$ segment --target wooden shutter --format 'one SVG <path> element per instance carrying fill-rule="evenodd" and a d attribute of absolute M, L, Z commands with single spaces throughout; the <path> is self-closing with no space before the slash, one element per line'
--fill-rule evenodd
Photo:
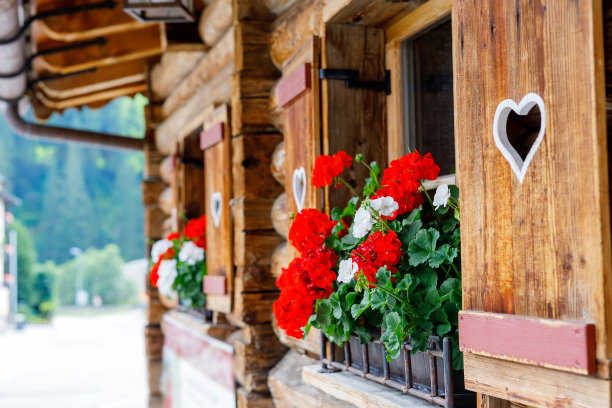
<path fill-rule="evenodd" d="M 179 144 L 180 157 L 178 160 L 178 203 L 179 229 L 183 230 L 186 220 L 194 219 L 204 215 L 205 211 L 204 173 L 202 152 L 200 146 L 200 131 L 190 135 L 182 140 Z"/>
<path fill-rule="evenodd" d="M 207 308 L 211 310 L 229 313 L 231 309 L 234 271 L 232 253 L 232 230 L 230 202 L 232 193 L 231 174 L 231 142 L 229 124 L 229 109 L 228 105 L 223 105 L 213 111 L 204 122 L 201 138 L 201 146 L 204 151 L 205 201 L 207 225 L 207 274 L 204 279 L 203 289 L 207 296 Z"/>
<path fill-rule="evenodd" d="M 460 317 L 460 336 L 465 355 L 466 386 L 475 391 L 534 406 L 610 406 L 610 382 L 569 372 L 597 373 L 600 378 L 610 379 L 609 359 L 612 354 L 611 293 L 609 201 L 607 183 L 605 96 L 603 61 L 601 2 L 564 0 L 507 2 L 488 0 L 456 1 L 453 10 L 456 153 L 461 197 L 462 268 L 464 311 Z M 545 109 L 545 134 L 521 182 L 494 141 L 493 125 L 498 105 L 507 98 L 518 102 L 530 92 L 541 96 Z M 518 344 L 506 336 L 518 331 L 523 334 Z M 536 358 L 526 356 L 529 351 L 540 350 Z M 593 323 L 595 336 L 590 337 Z"/>
<path fill-rule="evenodd" d="M 368 89 L 368 87 L 348 88 L 343 80 L 323 79 L 321 83 L 322 105 L 322 137 L 325 152 L 331 155 L 343 150 L 352 156 L 361 152 L 367 162 L 375 160 L 384 168 L 387 157 L 386 94 L 383 90 Z M 360 82 L 380 83 L 385 81 L 385 47 L 383 30 L 364 26 L 345 24 L 326 24 L 322 44 L 322 67 L 328 69 L 358 70 Z M 327 189 L 326 200 L 327 207 L 344 207 L 351 196 L 350 191 L 343 187 L 337 190 L 333 188 Z M 343 178 L 356 187 L 360 194 L 365 178 L 369 176 L 365 167 L 355 163 L 352 170 L 343 172 Z"/>
<path fill-rule="evenodd" d="M 294 214 L 299 212 L 297 201 L 301 201 L 303 188 L 303 208 L 321 208 L 321 202 L 317 198 L 317 189 L 312 186 L 312 173 L 315 158 L 321 153 L 319 110 L 319 89 L 317 77 L 317 72 L 319 65 L 319 37 L 313 37 L 296 52 L 285 64 L 283 68 L 283 78 L 278 88 L 278 96 L 279 106 L 284 107 L 284 134 L 286 157 L 286 179 L 287 211 Z"/>

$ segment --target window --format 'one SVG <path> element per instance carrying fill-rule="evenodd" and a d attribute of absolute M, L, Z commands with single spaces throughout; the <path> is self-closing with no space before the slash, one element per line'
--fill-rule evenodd
<path fill-rule="evenodd" d="M 402 64 L 403 122 L 403 145 L 404 153 L 415 148 L 424 154 L 430 152 L 441 168 L 441 175 L 455 173 L 454 154 L 454 121 L 452 51 L 452 30 L 450 18 L 444 21 L 403 41 L 401 45 Z"/>

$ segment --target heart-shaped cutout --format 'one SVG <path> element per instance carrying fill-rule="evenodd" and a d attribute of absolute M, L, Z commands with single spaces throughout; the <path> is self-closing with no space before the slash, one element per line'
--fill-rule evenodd
<path fill-rule="evenodd" d="M 299 213 L 303 208 L 305 199 L 306 191 L 306 175 L 304 167 L 299 168 L 294 170 L 293 175 L 293 194 L 297 209 Z"/>
<path fill-rule="evenodd" d="M 217 229 L 219 226 L 222 209 L 222 196 L 220 192 L 215 192 L 211 194 L 210 203 L 210 209 L 213 220 L 214 225 Z"/>
<path fill-rule="evenodd" d="M 509 163 L 513 171 L 521 183 L 522 183 L 530 163 L 539 147 L 544 137 L 546 125 L 546 115 L 544 102 L 540 96 L 534 93 L 529 93 L 517 104 L 513 99 L 506 99 L 499 104 L 496 110 L 494 119 L 493 130 L 495 143 L 497 147 Z M 510 140 L 508 136 L 508 119 L 513 112 L 521 117 L 527 115 L 536 105 L 539 110 L 540 118 L 540 124 L 539 131 L 536 138 L 527 140 L 524 149 L 527 153 L 522 157 Z"/>

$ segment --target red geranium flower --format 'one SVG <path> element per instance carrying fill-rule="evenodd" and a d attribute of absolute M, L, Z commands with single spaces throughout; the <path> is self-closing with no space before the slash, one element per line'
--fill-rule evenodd
<path fill-rule="evenodd" d="M 314 310 L 314 299 L 304 295 L 294 288 L 289 288 L 282 291 L 279 297 L 273 305 L 273 311 L 278 325 L 289 336 L 299 339 L 303 338 L 304 334 L 302 328 L 306 326 L 310 317 Z"/>
<path fill-rule="evenodd" d="M 396 265 L 400 260 L 402 255 L 401 244 L 395 232 L 391 230 L 386 234 L 380 231 L 371 234 L 368 238 L 352 251 L 351 258 L 357 264 L 368 280 L 372 283 L 376 283 L 376 272 L 385 265 L 392 274 L 397 271 Z"/>
<path fill-rule="evenodd" d="M 334 177 L 337 177 L 343 171 L 344 167 L 351 167 L 352 159 L 346 152 L 341 151 L 336 154 L 331 156 L 327 155 L 322 155 L 316 158 L 313 173 L 313 178 L 312 182 L 315 187 L 322 187 L 331 185 Z"/>
<path fill-rule="evenodd" d="M 155 263 L 151 269 L 150 274 L 150 280 L 153 287 L 157 288 L 157 284 L 159 277 L 158 272 L 161 261 L 159 261 Z"/>
<path fill-rule="evenodd" d="M 206 248 L 206 219 L 205 215 L 200 217 L 189 221 L 185 228 L 185 237 L 189 240 L 193 241 L 197 246 L 205 250 Z"/>
<path fill-rule="evenodd" d="M 392 197 L 399 205 L 398 209 L 390 219 L 406 213 L 418 207 L 423 203 L 423 199 L 419 189 L 421 180 L 434 180 L 439 176 L 440 168 L 435 163 L 430 153 L 422 156 L 416 151 L 395 160 L 393 160 L 388 168 L 384 170 L 383 177 L 381 181 L 381 187 L 372 198 L 374 199 L 379 197 L 388 196 Z"/>
<path fill-rule="evenodd" d="M 327 215 L 315 209 L 305 209 L 297 214 L 291 226 L 288 237 L 294 247 L 302 253 L 309 250 L 321 249 L 326 238 L 331 235 L 333 229 L 336 224 L 336 222 L 329 219 Z"/>
<path fill-rule="evenodd" d="M 180 238 L 180 234 L 177 232 L 171 232 L 166 238 L 166 239 L 171 241 L 178 240 Z"/>

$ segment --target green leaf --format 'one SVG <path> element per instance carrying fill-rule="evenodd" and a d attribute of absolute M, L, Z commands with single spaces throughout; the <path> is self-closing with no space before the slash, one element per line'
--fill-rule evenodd
<path fill-rule="evenodd" d="M 413 349 L 412 350 L 412 354 L 414 354 L 419 351 L 425 351 L 427 348 L 428 342 L 427 335 L 417 330 L 414 330 L 410 335 L 412 342 Z"/>
<path fill-rule="evenodd" d="M 444 220 L 443 224 L 442 229 L 443 232 L 448 233 L 455 229 L 456 226 L 459 225 L 459 221 L 456 218 L 452 217 L 448 217 Z"/>
<path fill-rule="evenodd" d="M 439 267 L 442 263 L 446 263 L 450 264 L 456 257 L 458 253 L 457 248 L 452 248 L 447 244 L 440 246 L 430 257 L 429 260 L 429 266 L 433 268 Z"/>
<path fill-rule="evenodd" d="M 359 318 L 364 311 L 365 311 L 370 307 L 371 303 L 371 296 L 370 292 L 366 292 L 365 291 L 364 296 L 359 304 L 356 304 L 352 305 L 351 310 L 351 316 L 355 319 Z"/>
<path fill-rule="evenodd" d="M 401 319 L 398 313 L 396 312 L 392 312 L 390 313 L 389 313 L 385 316 L 384 321 L 385 331 L 394 331 L 398 328 L 401 323 Z"/>
<path fill-rule="evenodd" d="M 373 310 L 383 309 L 387 302 L 387 294 L 381 290 L 373 290 L 372 298 L 372 302 L 371 306 Z"/>
<path fill-rule="evenodd" d="M 346 235 L 341 239 L 341 250 L 344 251 L 349 251 L 353 249 L 359 243 L 360 239 L 355 237 L 354 237 L 352 233 L 350 233 Z"/>
<path fill-rule="evenodd" d="M 331 219 L 338 222 L 341 220 L 343 211 L 339 208 L 338 207 L 334 207 L 331 212 Z"/>
<path fill-rule="evenodd" d="M 452 303 L 446 302 L 444 306 L 436 311 L 435 313 L 435 317 L 438 322 L 445 323 L 449 322 L 448 316 L 446 310 L 446 305 L 451 304 Z"/>
<path fill-rule="evenodd" d="M 357 293 L 355 292 L 351 292 L 346 295 L 346 298 L 345 298 L 349 308 L 353 305 L 356 299 L 357 295 Z"/>
<path fill-rule="evenodd" d="M 400 356 L 401 348 L 400 340 L 397 334 L 395 332 L 390 334 L 386 343 L 385 344 L 387 351 L 386 357 L 388 362 Z"/>
<path fill-rule="evenodd" d="M 453 325 L 457 325 L 458 323 L 458 309 L 456 305 L 454 303 L 450 302 L 444 302 L 444 304 L 443 309 L 448 319 L 449 320 L 447 321 Z"/>
<path fill-rule="evenodd" d="M 410 242 L 408 249 L 408 253 L 410 257 L 410 265 L 417 266 L 427 261 L 430 256 L 435 252 L 436 244 L 440 234 L 435 228 L 430 228 L 426 230 L 419 230 L 416 234 L 415 238 Z"/>
<path fill-rule="evenodd" d="M 346 206 L 342 212 L 341 217 L 342 218 L 347 216 L 351 216 L 351 217 L 355 215 L 356 208 L 358 203 L 359 203 L 359 198 L 357 197 L 352 197 L 348 202 L 347 206 Z"/>
<path fill-rule="evenodd" d="M 441 306 L 441 302 L 440 297 L 438 293 L 438 290 L 434 287 L 432 287 L 427 290 L 425 297 L 425 301 L 429 304 L 435 307 L 439 307 Z"/>
<path fill-rule="evenodd" d="M 354 330 L 354 334 L 356 334 L 359 338 L 360 344 L 366 344 L 371 342 L 372 340 L 371 336 L 363 326 L 356 326 Z"/>
<path fill-rule="evenodd" d="M 317 302 L 316 313 L 317 317 L 316 318 L 317 323 L 322 326 L 326 326 L 331 324 L 331 320 L 330 315 L 332 311 L 332 308 L 328 299 Z"/>
<path fill-rule="evenodd" d="M 459 188 L 455 185 L 449 185 L 449 190 L 451 194 L 451 197 L 455 199 L 458 203 L 459 201 Z"/>
<path fill-rule="evenodd" d="M 403 279 L 399 281 L 396 285 L 396 293 L 400 291 L 404 290 L 408 291 L 413 283 L 413 276 L 410 274 L 406 274 Z"/>
<path fill-rule="evenodd" d="M 391 274 L 388 270 L 386 266 L 382 266 L 384 267 L 379 268 L 376 274 L 376 283 L 384 288 L 390 280 L 391 276 Z"/>
<path fill-rule="evenodd" d="M 449 293 L 453 290 L 457 291 L 461 294 L 461 282 L 459 279 L 455 278 L 448 278 L 441 284 L 440 289 L 440 295 L 444 296 L 445 295 Z"/>
<path fill-rule="evenodd" d="M 455 331 L 451 337 L 452 353 L 452 365 L 455 370 L 463 370 L 464 366 L 463 365 L 463 354 L 459 348 L 459 340 L 458 331 Z"/>
<path fill-rule="evenodd" d="M 420 209 L 415 209 L 410 212 L 410 214 L 402 221 L 402 225 L 405 226 L 412 224 L 415 220 L 420 220 Z"/>
<path fill-rule="evenodd" d="M 436 273 L 433 269 L 429 268 L 423 268 L 416 271 L 415 275 L 419 280 L 422 285 L 426 288 L 437 288 L 437 280 L 438 278 Z"/>
<path fill-rule="evenodd" d="M 440 324 L 436 327 L 436 331 L 438 335 L 439 336 L 443 336 L 451 331 L 451 324 L 447 322 L 448 323 L 444 323 Z"/>

